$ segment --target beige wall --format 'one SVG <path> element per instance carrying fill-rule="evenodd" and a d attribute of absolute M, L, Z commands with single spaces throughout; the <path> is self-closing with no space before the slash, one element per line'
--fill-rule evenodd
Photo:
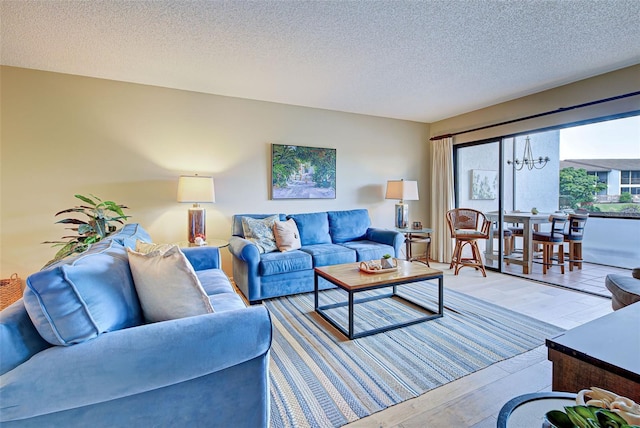
<path fill-rule="evenodd" d="M 64 232 L 62 225 L 55 225 L 55 212 L 76 205 L 75 193 L 94 195 L 128 205 L 132 222 L 140 222 L 157 242 L 174 242 L 186 239 L 187 204 L 176 203 L 177 178 L 181 174 L 200 173 L 214 175 L 217 202 L 207 206 L 207 235 L 212 238 L 229 238 L 231 217 L 233 213 L 282 212 L 289 213 L 339 209 L 368 208 L 375 226 L 392 227 L 394 202 L 383 200 L 386 180 L 395 178 L 418 179 L 422 202 L 410 202 L 411 219 L 426 221 L 428 157 L 428 125 L 419 123 L 262 102 L 97 79 L 8 67 L 1 67 L 1 174 L 0 261 L 2 279 L 17 271 L 22 278 L 39 269 L 56 251 L 41 241 L 59 239 Z M 337 148 L 337 196 L 335 200 L 269 201 L 270 143 Z M 223 250 L 223 268 L 231 274 L 230 255 Z"/>

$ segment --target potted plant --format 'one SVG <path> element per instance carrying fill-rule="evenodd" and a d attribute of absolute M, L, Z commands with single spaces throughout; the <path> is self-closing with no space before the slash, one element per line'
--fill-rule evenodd
<path fill-rule="evenodd" d="M 384 254 L 381 259 L 381 265 L 382 269 L 387 269 L 395 267 L 393 263 L 393 260 L 390 254 Z"/>
<path fill-rule="evenodd" d="M 123 209 L 129 209 L 126 206 L 117 204 L 112 201 L 103 201 L 99 198 L 93 195 L 87 197 L 76 193 L 75 198 L 79 199 L 87 205 L 79 205 L 56 213 L 55 216 L 70 213 L 77 213 L 86 216 L 86 220 L 74 218 L 66 218 L 58 221 L 55 223 L 75 225 L 66 229 L 76 232 L 78 235 L 71 235 L 63 236 L 61 241 L 46 241 L 42 243 L 53 244 L 53 247 L 62 246 L 55 255 L 53 259 L 48 262 L 45 267 L 59 260 L 76 253 L 81 253 L 87 250 L 90 245 L 101 240 L 117 230 L 117 228 L 113 223 L 123 224 L 126 219 L 130 217 L 124 214 Z"/>

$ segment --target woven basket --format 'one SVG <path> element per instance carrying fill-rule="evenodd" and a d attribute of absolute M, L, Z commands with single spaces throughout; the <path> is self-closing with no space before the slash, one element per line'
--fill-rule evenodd
<path fill-rule="evenodd" d="M 8 279 L 0 279 L 0 310 L 2 310 L 14 302 L 22 297 L 23 293 L 22 294 L 21 282 L 16 272 Z"/>

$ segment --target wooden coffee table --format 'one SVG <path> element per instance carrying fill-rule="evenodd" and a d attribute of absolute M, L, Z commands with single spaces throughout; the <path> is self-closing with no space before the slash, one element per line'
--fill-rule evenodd
<path fill-rule="evenodd" d="M 438 318 L 443 316 L 443 272 L 418 263 L 414 263 L 401 260 L 397 260 L 398 268 L 393 271 L 381 273 L 364 273 L 359 268 L 359 263 L 342 264 L 315 268 L 314 305 L 315 311 L 333 326 L 350 339 L 358 338 Z M 419 308 L 426 312 L 425 315 L 406 321 L 395 323 L 378 328 L 358 332 L 354 332 L 354 306 L 359 303 L 391 297 Z M 405 284 L 438 279 L 438 307 L 436 311 L 420 302 L 413 301 L 397 294 L 397 286 Z M 321 277 L 348 293 L 348 301 L 319 306 L 319 277 Z M 326 310 L 348 305 L 348 329 L 344 328 L 327 314 Z M 391 293 L 367 297 L 358 300 L 354 299 L 357 292 L 391 287 Z"/>

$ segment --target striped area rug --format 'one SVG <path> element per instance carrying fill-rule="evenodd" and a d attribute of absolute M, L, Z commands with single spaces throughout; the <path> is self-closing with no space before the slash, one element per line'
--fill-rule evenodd
<path fill-rule="evenodd" d="M 543 344 L 544 339 L 559 334 L 563 329 L 445 288 L 445 315 L 441 318 L 350 341 L 316 314 L 313 308 L 313 293 L 297 295 L 270 300 L 265 303 L 271 314 L 274 328 L 270 368 L 271 392 L 271 427 L 338 427 L 424 393 L 429 390 L 464 376 L 502 360 L 525 352 Z M 415 316 L 418 309 L 388 298 L 356 305 L 356 331 L 407 317 Z M 415 301 L 430 302 L 436 307 L 435 284 L 423 282 L 399 287 L 402 295 Z M 346 293 L 333 289 L 321 293 L 321 305 L 346 300 Z M 346 308 L 331 315 L 346 320 Z M 373 291 L 359 294 L 357 298 L 381 292 Z"/>

